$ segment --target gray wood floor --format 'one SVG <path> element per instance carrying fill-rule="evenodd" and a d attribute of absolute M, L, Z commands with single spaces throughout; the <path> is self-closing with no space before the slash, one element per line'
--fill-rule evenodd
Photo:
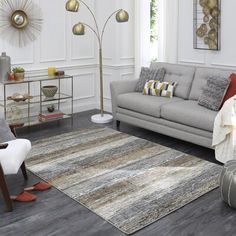
<path fill-rule="evenodd" d="M 84 207 L 53 187 L 51 190 L 43 192 L 37 192 L 38 198 L 36 202 L 28 203 L 14 203 L 14 212 L 5 214 L 2 196 L 0 196 L 0 236 L 10 235 L 23 236 L 50 236 L 54 235 L 73 236 L 120 236 L 125 235 L 108 223 Z M 218 188 L 182 208 L 134 234 L 136 236 L 195 236 L 231 236 L 236 235 L 236 211 L 230 208 L 221 201 Z M 18 136 L 35 140 L 40 138 L 47 137 L 81 128 L 89 127 L 93 125 L 90 121 L 90 115 L 98 111 L 90 111 L 74 115 L 73 125 L 70 120 L 66 120 L 32 128 L 18 130 Z M 208 149 L 184 142 L 152 132 L 125 124 L 121 123 L 121 131 L 165 145 L 179 150 L 214 162 L 214 155 L 213 151 Z M 39 181 L 38 177 L 29 172 L 29 179 L 28 184 L 24 182 L 20 172 L 17 176 L 7 176 L 7 181 L 11 194 L 16 194 L 22 191 L 23 187 Z M 112 123 L 110 127 L 116 127 Z"/>

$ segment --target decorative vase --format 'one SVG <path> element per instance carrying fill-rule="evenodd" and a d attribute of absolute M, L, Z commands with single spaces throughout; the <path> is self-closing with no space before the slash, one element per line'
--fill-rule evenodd
<path fill-rule="evenodd" d="M 45 97 L 50 98 L 54 97 L 57 92 L 58 88 L 57 86 L 51 85 L 46 85 L 48 86 L 44 86 L 41 88 L 43 95 L 44 93 Z"/>
<path fill-rule="evenodd" d="M 23 81 L 24 79 L 24 72 L 16 72 L 18 73 L 14 73 L 14 79 L 17 81 Z"/>
<path fill-rule="evenodd" d="M 223 168 L 220 177 L 220 188 L 221 194 L 223 201 L 227 203 L 230 207 L 236 208 L 236 160 L 231 160 L 226 163 Z"/>
<path fill-rule="evenodd" d="M 3 81 L 8 80 L 8 73 L 12 72 L 11 71 L 11 59 L 10 57 L 6 55 L 6 52 L 2 52 L 2 55 L 0 57 L 0 81 Z"/>

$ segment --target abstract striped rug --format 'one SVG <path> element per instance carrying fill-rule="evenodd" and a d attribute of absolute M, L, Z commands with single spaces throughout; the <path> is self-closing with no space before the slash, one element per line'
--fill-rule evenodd
<path fill-rule="evenodd" d="M 218 187 L 218 178 L 221 167 L 215 164 L 202 160 L 198 158 L 164 146 L 108 128 L 97 127 L 73 132 L 48 138 L 34 142 L 30 156 L 27 162 L 27 167 L 34 173 L 43 179 L 50 182 L 57 188 L 95 213 L 118 228 L 118 229 L 127 234 L 133 233 L 154 222 L 172 212 L 180 208 L 210 191 Z"/>

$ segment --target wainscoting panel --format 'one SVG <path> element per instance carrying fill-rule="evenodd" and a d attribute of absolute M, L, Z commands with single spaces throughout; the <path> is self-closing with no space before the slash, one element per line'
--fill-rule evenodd
<path fill-rule="evenodd" d="M 57 0 L 57 2 L 55 5 L 55 1 L 41 0 L 40 5 L 43 11 L 43 17 L 47 19 L 47 22 L 44 23 L 43 26 L 40 39 L 40 63 L 46 62 L 50 62 L 65 61 L 66 59 L 66 12 L 64 7 L 65 1 L 63 0 Z"/>
<path fill-rule="evenodd" d="M 95 74 L 93 73 L 83 73 L 75 75 L 74 76 L 74 100 L 80 100 L 84 99 L 95 98 Z"/>

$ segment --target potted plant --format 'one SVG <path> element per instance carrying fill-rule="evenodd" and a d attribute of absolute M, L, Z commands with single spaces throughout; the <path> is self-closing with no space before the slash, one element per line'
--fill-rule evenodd
<path fill-rule="evenodd" d="M 14 78 L 16 81 L 20 81 L 24 80 L 24 72 L 25 72 L 24 68 L 20 67 L 15 67 L 14 69 L 13 67 Z"/>

